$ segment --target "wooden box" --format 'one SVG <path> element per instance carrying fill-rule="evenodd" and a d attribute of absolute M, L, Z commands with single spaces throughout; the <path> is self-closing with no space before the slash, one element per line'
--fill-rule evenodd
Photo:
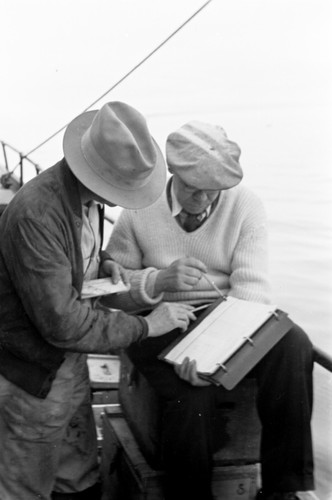
<path fill-rule="evenodd" d="M 232 391 L 222 390 L 217 412 L 218 424 L 218 451 L 214 457 L 217 464 L 224 465 L 255 464 L 259 462 L 260 433 L 261 427 L 257 414 L 255 402 L 256 392 L 256 383 L 254 379 L 246 378 Z M 160 467 L 160 431 L 162 412 L 161 405 L 154 391 L 143 375 L 135 369 L 126 354 L 122 354 L 120 358 L 121 362 L 120 368 L 119 399 L 124 416 L 145 458 L 154 469 Z"/>
<path fill-rule="evenodd" d="M 103 486 L 103 495 L 102 500 L 163 500 L 162 482 L 163 472 L 152 468 L 146 461 L 126 421 L 121 414 L 115 414 L 113 409 L 106 409 L 103 418 L 103 428 L 104 442 L 102 454 L 101 467 Z M 212 487 L 215 500 L 254 500 L 257 490 L 258 472 L 259 468 L 257 464 L 223 466 L 215 464 L 213 472 L 213 482 Z"/>

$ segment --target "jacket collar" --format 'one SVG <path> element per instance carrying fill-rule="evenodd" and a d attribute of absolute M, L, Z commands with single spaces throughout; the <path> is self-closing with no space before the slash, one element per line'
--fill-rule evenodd
<path fill-rule="evenodd" d="M 64 157 L 59 163 L 59 169 L 58 171 L 60 180 L 66 195 L 67 200 L 76 216 L 82 219 L 82 205 L 79 190 L 79 182 L 70 169 Z"/>

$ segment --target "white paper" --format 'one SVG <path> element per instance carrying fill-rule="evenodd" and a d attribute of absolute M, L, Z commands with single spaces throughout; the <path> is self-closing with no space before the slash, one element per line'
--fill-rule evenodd
<path fill-rule="evenodd" d="M 82 299 L 85 299 L 100 296 L 117 293 L 122 293 L 127 292 L 130 288 L 130 286 L 125 285 L 121 279 L 116 285 L 112 282 L 111 278 L 100 278 L 102 279 L 97 279 L 84 282 L 81 295 Z"/>
<path fill-rule="evenodd" d="M 196 328 L 186 336 L 165 356 L 165 360 L 178 364 L 181 364 L 185 357 L 197 361 L 197 371 L 204 373 L 212 373 L 232 355 L 257 329 L 265 323 L 277 308 L 275 305 L 269 305 L 237 299 L 229 296 L 226 301 L 220 303 Z"/>

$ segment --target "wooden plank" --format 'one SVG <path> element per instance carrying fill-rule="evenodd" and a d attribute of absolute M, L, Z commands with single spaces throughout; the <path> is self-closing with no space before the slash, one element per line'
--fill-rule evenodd
<path fill-rule="evenodd" d="M 314 361 L 329 371 L 332 372 L 332 357 L 322 350 L 316 346 L 314 346 Z"/>

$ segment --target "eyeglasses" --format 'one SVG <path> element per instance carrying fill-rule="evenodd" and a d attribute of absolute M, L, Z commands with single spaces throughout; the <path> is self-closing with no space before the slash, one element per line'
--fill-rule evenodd
<path fill-rule="evenodd" d="M 217 194 L 221 191 L 218 189 L 200 189 L 196 187 L 185 184 L 182 180 L 182 188 L 186 193 L 190 194 L 203 193 L 207 195 L 207 196 Z"/>

